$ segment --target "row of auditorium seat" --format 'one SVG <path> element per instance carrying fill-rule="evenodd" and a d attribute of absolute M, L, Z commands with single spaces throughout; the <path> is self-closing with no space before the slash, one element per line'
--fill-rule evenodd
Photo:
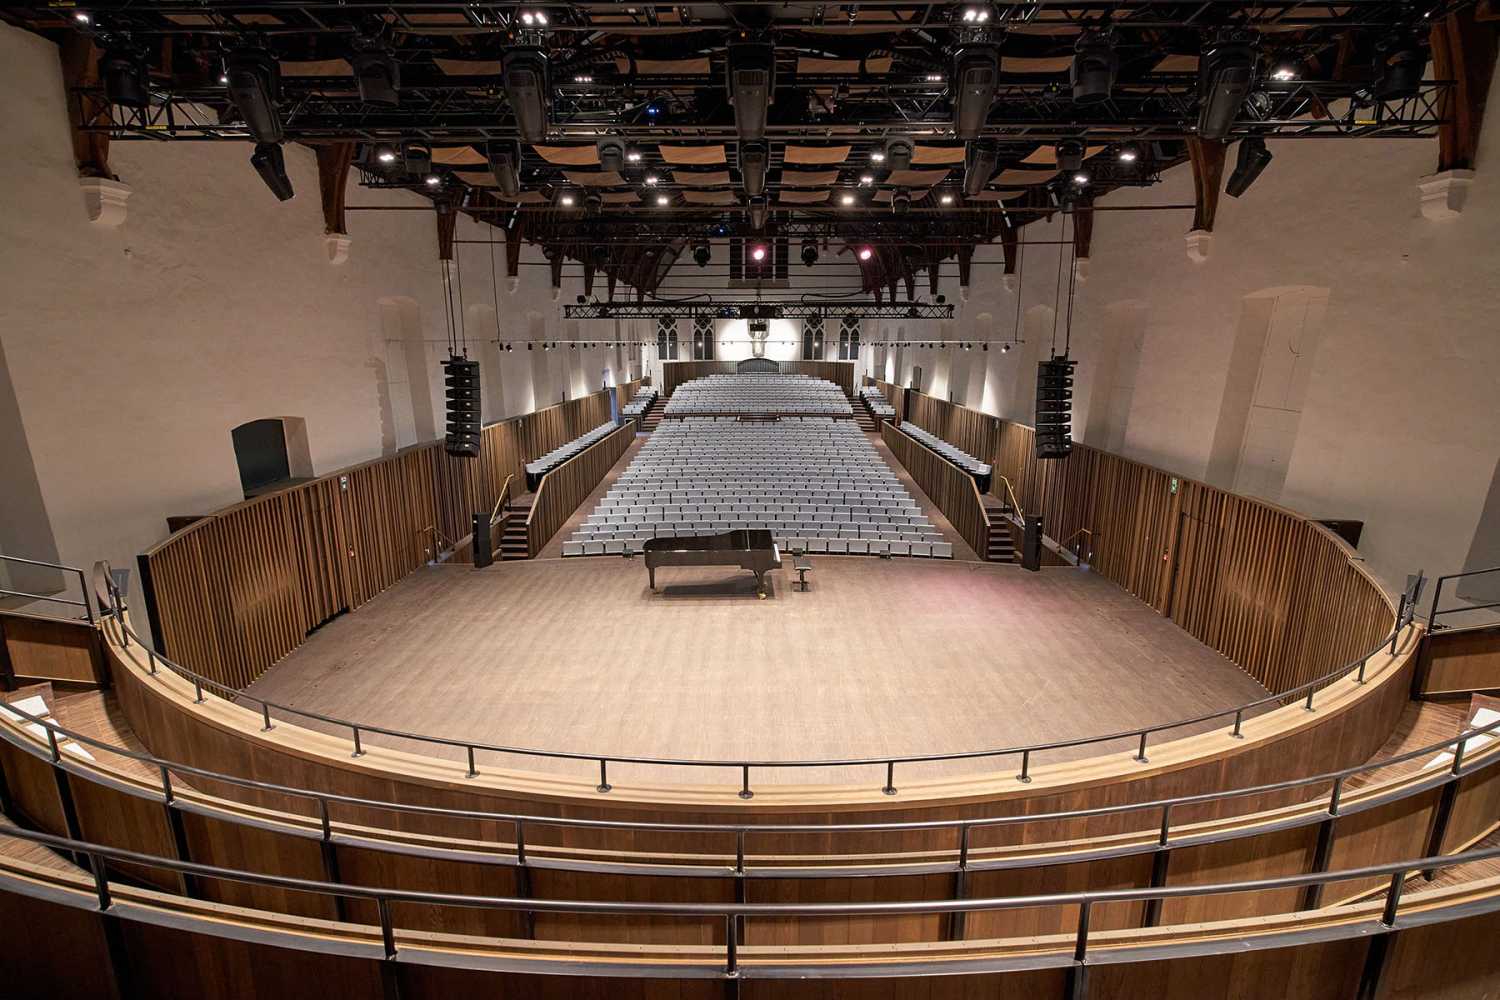
<path fill-rule="evenodd" d="M 854 422 L 818 417 L 759 422 L 693 417 L 662 424 L 563 547 L 564 556 L 638 551 L 646 539 L 713 534 L 744 528 L 769 530 L 783 547 L 825 552 L 952 557 L 952 549 Z"/>
<path fill-rule="evenodd" d="M 797 414 L 853 417 L 852 405 L 842 391 L 834 382 L 802 375 L 762 373 L 758 374 L 720 374 L 692 380 L 676 387 L 663 413 L 669 417 L 711 414 Z"/>
<path fill-rule="evenodd" d="M 621 416 L 628 418 L 642 415 L 653 405 L 658 395 L 657 389 L 650 387 L 641 387 L 628 403 L 621 410 Z"/>
<path fill-rule="evenodd" d="M 860 387 L 859 393 L 873 414 L 886 421 L 894 421 L 896 414 L 894 407 L 888 402 L 878 388 L 871 386 Z"/>
<path fill-rule="evenodd" d="M 575 439 L 529 463 L 525 467 L 528 476 L 540 477 L 578 454 L 616 429 L 616 424 L 609 420 Z"/>
<path fill-rule="evenodd" d="M 901 430 L 921 443 L 971 474 L 979 476 L 989 476 L 992 471 L 991 465 L 981 461 L 937 436 L 930 433 L 909 421 L 904 421 L 901 425 Z"/>

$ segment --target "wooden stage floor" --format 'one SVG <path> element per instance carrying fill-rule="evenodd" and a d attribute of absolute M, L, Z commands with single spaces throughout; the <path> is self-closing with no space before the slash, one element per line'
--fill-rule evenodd
<path fill-rule="evenodd" d="M 774 573 L 771 598 L 757 601 L 750 573 L 713 567 L 660 569 L 661 594 L 651 595 L 641 559 L 600 558 L 499 563 L 483 571 L 453 566 L 424 568 L 356 611 L 326 625 L 251 687 L 253 694 L 295 707 L 384 727 L 487 743 L 589 753 L 703 759 L 836 759 L 974 750 L 1092 735 L 1186 717 L 1252 700 L 1265 691 L 1241 670 L 1108 581 L 1068 567 L 1031 574 L 1011 565 L 860 557 L 815 557 L 810 592 L 795 591 L 789 569 Z M 731 782 L 738 776 L 723 769 L 611 765 L 611 777 L 624 781 Z M 755 783 L 870 781 L 873 768 L 757 770 Z M 483 753 L 480 764 L 586 775 L 588 763 Z M 1011 769 L 1016 760 L 902 765 L 907 778 Z M 460 759 L 464 752 L 370 735 L 367 742 Z M 1037 762 L 1088 755 L 1085 751 L 1052 751 Z"/>

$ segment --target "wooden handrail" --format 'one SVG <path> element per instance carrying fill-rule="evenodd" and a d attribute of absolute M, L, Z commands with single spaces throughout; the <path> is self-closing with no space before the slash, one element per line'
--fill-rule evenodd
<path fill-rule="evenodd" d="M 1002 474 L 997 473 L 996 477 L 1005 485 L 1005 489 L 1016 516 L 1024 518 L 1024 513 L 1009 479 Z"/>
<path fill-rule="evenodd" d="M 490 523 L 493 525 L 496 521 L 502 508 L 508 499 L 511 484 L 514 478 L 514 473 L 507 475 L 503 483 L 490 517 Z"/>

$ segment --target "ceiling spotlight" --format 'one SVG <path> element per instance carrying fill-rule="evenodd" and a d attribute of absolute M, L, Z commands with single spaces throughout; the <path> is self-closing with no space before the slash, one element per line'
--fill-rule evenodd
<path fill-rule="evenodd" d="M 647 104 L 645 108 L 645 112 L 648 117 L 655 117 L 659 115 L 661 111 L 660 106 L 653 102 Z"/>
<path fill-rule="evenodd" d="M 705 241 L 697 245 L 693 252 L 694 261 L 700 267 L 706 267 L 711 261 L 711 245 Z"/>
<path fill-rule="evenodd" d="M 874 183 L 874 176 L 870 174 L 862 174 L 859 179 L 859 184 L 867 186 Z"/>
<path fill-rule="evenodd" d="M 105 52 L 99 63 L 99 69 L 103 84 L 105 96 L 109 103 L 142 109 L 150 105 L 149 80 L 149 70 L 144 51 L 128 48 L 113 48 Z"/>
<path fill-rule="evenodd" d="M 1375 64 L 1370 92 L 1378 101 L 1412 98 L 1420 91 L 1423 70 L 1427 62 L 1427 53 L 1417 35 L 1398 31 L 1375 44 Z"/>
<path fill-rule="evenodd" d="M 425 182 L 428 187 L 438 187 L 441 183 L 441 177 L 435 174 L 430 174 L 425 178 Z"/>
<path fill-rule="evenodd" d="M 858 252 L 858 259 L 863 262 L 868 261 L 873 257 L 874 253 L 872 248 L 868 246 L 863 246 Z"/>
<path fill-rule="evenodd" d="M 926 75 L 926 81 L 932 83 L 941 82 L 946 78 L 941 74 L 931 73 Z"/>
<path fill-rule="evenodd" d="M 882 163 L 886 160 L 885 152 L 878 150 L 872 152 L 870 158 L 872 162 L 878 163 Z"/>
<path fill-rule="evenodd" d="M 1010 343 L 1003 343 L 1000 349 L 1003 354 L 1010 351 L 1011 347 Z"/>
<path fill-rule="evenodd" d="M 1126 146 L 1120 149 L 1117 155 L 1118 161 L 1124 163 L 1132 163 L 1137 161 L 1139 155 L 1135 148 Z"/>
<path fill-rule="evenodd" d="M 73 15 L 75 22 L 86 25 L 91 23 L 92 19 L 89 13 L 79 10 L 81 11 L 75 11 Z"/>
<path fill-rule="evenodd" d="M 642 157 L 642 153 L 637 149 L 629 149 L 626 154 L 626 161 L 632 163 L 637 163 L 641 161 Z"/>
<path fill-rule="evenodd" d="M 647 174 L 644 178 L 644 184 L 649 187 L 653 187 L 657 185 L 659 180 L 658 176 L 654 174 Z"/>
<path fill-rule="evenodd" d="M 1058 169 L 1064 172 L 1074 172 L 1081 169 L 1085 155 L 1085 147 L 1081 141 L 1074 139 L 1064 139 L 1055 144 L 1055 159 Z"/>
<path fill-rule="evenodd" d="M 349 60 L 356 76 L 360 98 L 365 103 L 388 107 L 399 107 L 400 64 L 391 52 L 381 47 L 378 42 L 366 38 L 355 41 L 356 49 Z"/>
<path fill-rule="evenodd" d="M 963 9 L 961 16 L 964 23 L 971 24 L 983 24 L 988 22 L 990 18 L 990 11 L 988 7 L 980 6 L 968 6 Z"/>
<path fill-rule="evenodd" d="M 766 259 L 767 253 L 767 249 L 765 245 L 758 244 L 753 247 L 751 254 L 752 261 L 760 262 Z"/>
<path fill-rule="evenodd" d="M 1087 185 L 1090 179 L 1088 174 L 1083 172 L 1079 172 L 1072 175 L 1072 181 L 1075 185 L 1082 186 Z"/>
<path fill-rule="evenodd" d="M 819 255 L 818 247 L 816 241 L 812 239 L 808 239 L 804 241 L 801 252 L 801 259 L 805 265 L 811 267 L 817 262 Z"/>
<path fill-rule="evenodd" d="M 227 73 L 221 73 L 218 79 L 219 84 L 224 85 L 228 84 L 229 78 Z"/>
<path fill-rule="evenodd" d="M 670 204 L 671 198 L 665 194 L 657 196 L 656 203 L 659 207 L 664 207 Z"/>
<path fill-rule="evenodd" d="M 1289 65 L 1280 65 L 1272 71 L 1271 75 L 1272 79 L 1281 82 L 1287 82 L 1295 79 L 1296 75 L 1295 69 Z"/>
<path fill-rule="evenodd" d="M 1118 68 L 1118 60 L 1111 35 L 1107 32 L 1085 32 L 1077 41 L 1070 71 L 1073 103 L 1078 104 L 1097 104 L 1109 100 Z"/>
<path fill-rule="evenodd" d="M 387 148 L 380 149 L 376 156 L 378 162 L 385 164 L 393 163 L 397 158 L 395 152 Z"/>
<path fill-rule="evenodd" d="M 599 166 L 602 171 L 617 173 L 623 169 L 626 161 L 626 149 L 624 141 L 616 137 L 609 137 L 599 140 L 596 144 Z"/>
<path fill-rule="evenodd" d="M 908 213 L 910 205 L 910 193 L 905 190 L 898 190 L 892 194 L 892 208 L 894 213 L 899 215 Z"/>
<path fill-rule="evenodd" d="M 840 204 L 846 207 L 854 205 L 856 201 L 854 194 L 846 193 L 840 196 Z"/>
<path fill-rule="evenodd" d="M 565 207 L 572 207 L 575 203 L 575 197 L 571 194 L 563 194 L 559 199 L 560 204 Z"/>
<path fill-rule="evenodd" d="M 939 201 L 941 205 L 948 206 L 953 204 L 955 200 L 954 195 L 946 193 L 940 196 Z"/>
<path fill-rule="evenodd" d="M 536 10 L 527 10 L 522 12 L 520 16 L 522 24 L 529 27 L 546 27 L 548 24 L 548 18 L 544 11 Z"/>
<path fill-rule="evenodd" d="M 1251 136 L 1240 141 L 1236 166 L 1228 179 L 1225 189 L 1226 193 L 1233 197 L 1241 197 L 1270 162 L 1273 156 L 1266 147 L 1265 140 L 1257 136 Z"/>
<path fill-rule="evenodd" d="M 574 80 L 575 83 L 586 84 L 594 82 L 594 78 L 590 75 L 581 74 L 579 75 L 575 75 Z"/>

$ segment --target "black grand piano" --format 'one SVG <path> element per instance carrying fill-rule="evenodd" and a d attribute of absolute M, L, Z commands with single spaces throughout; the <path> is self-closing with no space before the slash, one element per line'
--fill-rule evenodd
<path fill-rule="evenodd" d="M 719 565 L 738 566 L 751 571 L 756 575 L 758 597 L 766 598 L 765 573 L 781 567 L 779 550 L 769 529 L 739 529 L 715 535 L 686 537 L 654 538 L 646 541 L 643 548 L 651 589 L 655 591 L 655 573 L 658 566 L 692 566 Z"/>

